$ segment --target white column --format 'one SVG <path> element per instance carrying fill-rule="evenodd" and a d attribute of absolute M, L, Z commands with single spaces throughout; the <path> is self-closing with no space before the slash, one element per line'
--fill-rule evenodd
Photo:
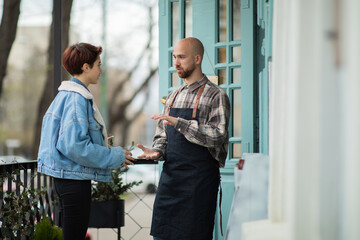
<path fill-rule="evenodd" d="M 340 101 L 341 97 L 340 90 L 339 67 L 337 63 L 339 56 L 339 42 L 337 37 L 338 9 L 335 4 L 336 0 L 321 0 L 322 5 L 321 8 L 323 13 L 321 17 L 322 21 L 322 26 L 320 30 L 322 41 L 321 79 L 319 79 L 321 86 L 321 108 L 320 112 L 321 122 L 320 128 L 321 140 L 320 150 L 319 195 L 319 219 L 320 223 L 319 234 L 319 239 L 328 240 L 339 240 L 339 219 L 341 191 L 340 181 L 341 177 L 341 163 L 339 160 L 341 156 L 340 121 L 341 123 Z"/>
<path fill-rule="evenodd" d="M 292 22 L 289 18 L 290 14 L 288 10 L 290 5 L 289 1 L 280 0 L 278 1 L 274 1 L 273 36 L 273 53 L 272 62 L 270 67 L 271 71 L 269 86 L 269 154 L 270 162 L 269 185 L 269 219 L 273 222 L 280 222 L 284 221 L 284 207 L 285 203 L 284 194 L 285 173 L 284 150 L 283 145 L 285 144 L 284 140 L 285 130 L 283 127 L 285 123 L 286 113 L 285 109 L 286 107 L 286 92 L 288 81 L 287 82 L 289 72 L 289 68 L 281 68 L 285 65 L 289 58 L 289 52 L 288 51 L 290 42 L 289 39 Z"/>
<path fill-rule="evenodd" d="M 359 226 L 360 222 L 360 78 L 360 30 L 359 26 L 360 18 L 360 2 L 357 0 L 344 0 L 341 7 L 342 11 L 341 37 L 342 49 L 342 54 L 341 63 L 343 70 L 343 77 L 341 80 L 343 83 L 343 97 L 342 106 L 344 117 L 344 121 L 342 125 L 343 135 L 343 154 L 339 161 L 343 164 L 344 170 L 344 175 L 343 186 L 344 192 L 342 197 L 343 201 L 343 214 L 341 217 L 342 230 L 341 239 L 346 240 L 356 240 L 360 239 L 360 230 Z"/>
<path fill-rule="evenodd" d="M 321 102 L 321 93 L 322 89 L 321 82 L 322 41 L 321 16 L 321 9 L 320 0 L 315 1 L 293 1 L 290 11 L 293 16 L 294 20 L 292 28 L 293 32 L 293 43 L 289 50 L 293 53 L 289 57 L 289 64 L 284 66 L 290 68 L 288 94 L 288 110 L 286 143 L 283 147 L 287 149 L 284 160 L 287 165 L 286 170 L 287 174 L 286 197 L 287 201 L 286 214 L 286 219 L 289 223 L 289 232 L 288 239 L 305 240 L 319 240 L 319 180 L 320 164 L 321 118 L 320 114 Z"/>

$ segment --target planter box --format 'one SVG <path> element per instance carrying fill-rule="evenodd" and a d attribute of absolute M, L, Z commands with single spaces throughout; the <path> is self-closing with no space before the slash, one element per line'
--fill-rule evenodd
<path fill-rule="evenodd" d="M 120 200 L 116 201 L 96 202 L 91 202 L 91 207 L 90 218 L 88 227 L 97 228 L 118 228 L 124 226 L 124 200 Z"/>

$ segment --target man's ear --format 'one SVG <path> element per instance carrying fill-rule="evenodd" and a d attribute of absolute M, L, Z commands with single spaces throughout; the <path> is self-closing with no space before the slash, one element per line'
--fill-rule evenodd
<path fill-rule="evenodd" d="M 195 54 L 195 63 L 197 64 L 201 64 L 202 60 L 202 59 L 201 55 L 197 54 L 196 56 Z"/>

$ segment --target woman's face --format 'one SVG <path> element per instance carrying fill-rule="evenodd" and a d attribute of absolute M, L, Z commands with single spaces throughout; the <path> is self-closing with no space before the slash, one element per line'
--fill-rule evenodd
<path fill-rule="evenodd" d="M 91 67 L 87 73 L 88 79 L 88 83 L 91 84 L 97 84 L 100 76 L 102 73 L 101 64 L 101 60 L 99 55 L 94 63 L 92 69 Z"/>

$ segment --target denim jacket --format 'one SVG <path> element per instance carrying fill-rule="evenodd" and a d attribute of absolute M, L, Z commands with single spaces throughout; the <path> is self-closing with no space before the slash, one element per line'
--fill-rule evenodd
<path fill-rule="evenodd" d="M 110 173 L 110 169 L 118 168 L 125 163 L 125 154 L 121 147 L 107 147 L 107 134 L 104 122 L 99 111 L 94 103 L 92 94 L 82 85 L 73 81 L 63 81 L 59 88 L 59 92 L 55 98 L 44 116 L 42 125 L 40 145 L 38 155 L 38 172 L 58 178 L 85 180 L 112 181 Z"/>

